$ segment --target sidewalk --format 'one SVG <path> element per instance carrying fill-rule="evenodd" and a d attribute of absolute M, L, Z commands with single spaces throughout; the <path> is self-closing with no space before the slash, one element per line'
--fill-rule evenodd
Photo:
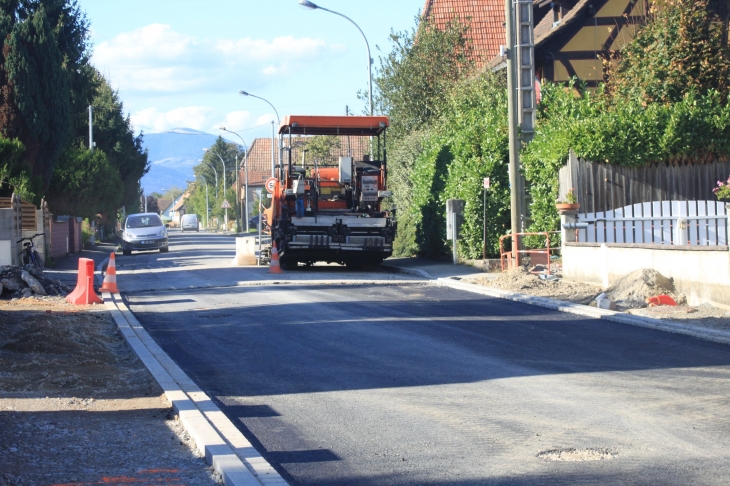
<path fill-rule="evenodd" d="M 430 279 L 450 278 L 451 279 L 463 279 L 477 276 L 482 277 L 497 276 L 501 274 L 497 273 L 490 274 L 482 272 L 474 267 L 462 264 L 455 265 L 450 261 L 436 260 L 414 257 L 416 258 L 389 258 L 382 263 L 383 268 L 396 270 L 402 273 L 410 274 Z"/>
<path fill-rule="evenodd" d="M 607 320 L 630 325 L 692 336 L 702 339 L 730 345 L 730 330 L 718 329 L 708 326 L 686 323 L 676 320 L 653 318 L 614 311 L 522 293 L 504 290 L 470 282 L 470 280 L 477 278 L 497 278 L 501 273 L 484 273 L 470 266 L 461 264 L 455 265 L 449 262 L 432 260 L 421 258 L 390 258 L 383 262 L 383 267 L 392 271 L 418 276 L 431 280 L 437 285 L 475 293 L 490 297 L 510 300 L 592 318 Z"/>
<path fill-rule="evenodd" d="M 72 289 L 76 287 L 78 270 L 78 262 L 80 258 L 86 258 L 94 260 L 94 267 L 96 268 L 103 261 L 111 255 L 118 247 L 117 243 L 101 242 L 92 248 L 87 248 L 78 253 L 72 254 L 64 258 L 55 261 L 53 268 L 45 268 L 44 273 L 50 278 L 57 279 Z"/>

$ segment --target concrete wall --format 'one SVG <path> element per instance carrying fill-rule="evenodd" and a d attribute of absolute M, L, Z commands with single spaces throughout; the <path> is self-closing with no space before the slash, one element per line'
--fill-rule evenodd
<path fill-rule="evenodd" d="M 686 295 L 691 306 L 707 302 L 730 308 L 730 248 L 726 246 L 692 246 L 645 244 L 608 243 L 576 243 L 575 229 L 566 227 L 578 221 L 576 211 L 565 211 L 561 216 L 561 227 L 563 270 L 563 277 L 567 280 L 590 283 L 607 288 L 623 276 L 640 269 L 651 268 L 674 280 L 677 290 Z"/>
<path fill-rule="evenodd" d="M 15 242 L 17 240 L 16 229 L 15 213 L 13 209 L 0 209 L 0 266 L 6 265 L 10 265 L 14 263 L 14 252 L 16 247 Z"/>
<path fill-rule="evenodd" d="M 563 277 L 568 280 L 590 283 L 607 288 L 620 278 L 638 269 L 647 268 L 655 269 L 663 275 L 674 279 L 677 290 L 686 295 L 690 305 L 697 305 L 704 302 L 710 302 L 730 307 L 730 252 L 727 247 L 711 247 L 656 245 L 642 245 L 575 243 L 568 242 L 563 245 Z"/>
<path fill-rule="evenodd" d="M 20 253 L 22 246 L 16 242 L 20 240 L 22 232 L 22 215 L 19 198 L 14 194 L 11 199 L 11 207 L 6 209 L 0 209 L 0 265 L 18 265 L 20 260 Z"/>

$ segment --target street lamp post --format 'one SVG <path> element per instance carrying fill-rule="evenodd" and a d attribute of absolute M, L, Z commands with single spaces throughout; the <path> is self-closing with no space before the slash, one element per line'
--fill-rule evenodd
<path fill-rule="evenodd" d="M 368 93 L 369 97 L 369 113 L 371 117 L 374 114 L 373 107 L 372 71 L 372 65 L 373 61 L 371 55 L 369 44 L 365 35 L 361 28 L 350 18 L 338 12 L 319 6 L 308 0 L 299 0 L 299 4 L 305 8 L 314 10 L 319 9 L 339 16 L 344 18 L 353 24 L 361 34 L 365 42 L 367 50 L 368 60 L 369 89 Z"/>
<path fill-rule="evenodd" d="M 281 126 L 280 118 L 278 112 L 274 106 L 267 100 L 258 96 L 254 95 L 240 89 L 239 94 L 244 96 L 248 96 L 259 99 L 269 104 L 275 112 L 277 119 L 278 125 Z M 272 172 L 271 176 L 275 178 L 275 172 L 274 149 L 274 144 L 273 140 L 275 137 L 275 133 L 272 120 Z M 279 155 L 278 160 L 281 167 L 282 161 L 282 153 L 281 138 L 279 141 Z"/>
<path fill-rule="evenodd" d="M 210 228 L 209 227 L 209 215 L 210 211 L 209 207 L 208 190 L 208 185 L 204 178 L 201 177 L 202 182 L 205 184 L 206 190 L 206 229 Z"/>
<path fill-rule="evenodd" d="M 223 189 L 224 201 L 226 197 L 226 174 L 225 161 L 220 155 L 215 152 L 211 150 L 210 152 L 217 156 L 221 161 L 223 165 L 223 173 L 222 177 L 223 183 Z M 226 230 L 228 230 L 228 223 L 227 208 L 225 208 L 225 214 L 224 218 L 225 226 Z M 208 152 L 208 148 L 203 148 L 204 151 Z"/>
<path fill-rule="evenodd" d="M 218 180 L 217 171 L 214 166 L 209 164 L 209 167 L 214 171 L 215 179 L 215 196 L 217 200 L 218 195 L 217 190 L 218 184 Z M 199 162 L 204 162 L 203 159 L 198 159 Z"/>
<path fill-rule="evenodd" d="M 250 232 L 249 223 L 248 200 L 248 168 L 247 159 L 249 148 L 242 137 L 236 132 L 226 129 L 226 127 L 220 127 L 221 130 L 236 135 L 241 141 L 243 145 L 244 149 L 244 160 L 242 161 L 244 165 L 245 176 L 244 181 L 245 211 L 244 215 L 242 217 L 245 221 L 246 233 Z M 237 167 L 237 178 L 238 176 L 239 170 Z"/>

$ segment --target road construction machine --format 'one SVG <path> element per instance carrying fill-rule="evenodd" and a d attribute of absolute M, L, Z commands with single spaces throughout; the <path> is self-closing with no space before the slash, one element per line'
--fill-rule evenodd
<path fill-rule="evenodd" d="M 391 255 L 396 229 L 394 210 L 384 210 L 380 205 L 393 194 L 387 190 L 387 169 L 386 132 L 390 120 L 384 116 L 286 116 L 279 127 L 280 162 L 275 169 L 275 175 L 266 184 L 271 198 L 263 212 L 265 224 L 277 249 L 281 267 L 285 269 L 294 267 L 301 263 L 308 265 L 318 262 L 339 263 L 355 268 L 374 267 Z M 307 142 L 318 136 L 337 137 L 336 157 L 307 157 Z M 363 150 L 349 152 L 339 145 L 341 140 L 349 140 L 356 136 Z M 300 147 L 301 158 L 297 158 L 295 145 Z"/>

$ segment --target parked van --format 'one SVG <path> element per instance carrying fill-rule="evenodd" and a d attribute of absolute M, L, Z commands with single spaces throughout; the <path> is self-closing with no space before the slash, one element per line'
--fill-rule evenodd
<path fill-rule="evenodd" d="M 197 232 L 199 231 L 199 224 L 198 219 L 196 214 L 186 214 L 182 216 L 181 225 L 181 231 L 184 232 L 187 230 L 193 230 Z"/>

